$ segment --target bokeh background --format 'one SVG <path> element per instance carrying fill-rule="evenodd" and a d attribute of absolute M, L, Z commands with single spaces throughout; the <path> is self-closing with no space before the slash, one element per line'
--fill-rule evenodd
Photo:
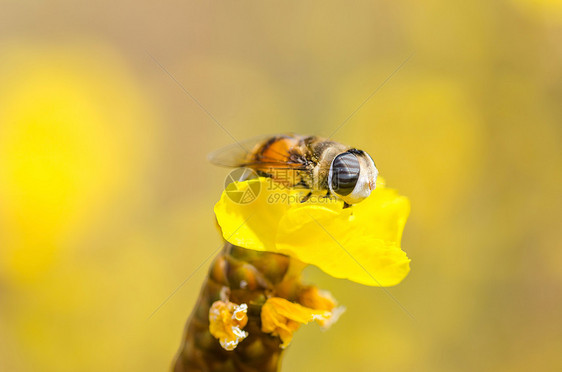
<path fill-rule="evenodd" d="M 349 309 L 327 333 L 312 324 L 299 330 L 285 358 L 282 371 L 562 371 L 562 215 L 562 1 L 516 0 L 454 2 L 442 0 L 266 2 L 108 1 L 88 2 L 3 0 L 0 13 L 0 371 L 167 371 L 209 264 L 195 271 L 221 244 L 211 209 L 219 197 L 227 171 L 207 164 L 206 153 L 233 142 L 265 133 L 296 132 L 329 136 L 372 92 L 381 87 L 335 134 L 335 139 L 369 151 L 389 184 L 411 199 L 412 211 L 402 243 L 412 260 L 412 271 L 403 283 L 388 290 L 413 316 L 414 320 L 383 290 L 331 278 L 314 268 L 307 271 L 308 280 L 330 290 Z M 218 124 L 183 90 L 186 89 L 217 120 Z M 194 270 L 193 276 L 161 305 Z"/>

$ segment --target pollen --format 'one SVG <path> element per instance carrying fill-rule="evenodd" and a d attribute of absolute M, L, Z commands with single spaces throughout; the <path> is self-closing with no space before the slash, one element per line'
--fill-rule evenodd
<path fill-rule="evenodd" d="M 209 330 L 212 335 L 219 340 L 221 346 L 226 350 L 230 351 L 235 349 L 241 341 L 245 339 L 249 334 L 243 330 L 248 321 L 247 312 L 248 307 L 247 304 L 238 305 L 228 301 L 215 301 L 212 305 L 209 311 Z"/>

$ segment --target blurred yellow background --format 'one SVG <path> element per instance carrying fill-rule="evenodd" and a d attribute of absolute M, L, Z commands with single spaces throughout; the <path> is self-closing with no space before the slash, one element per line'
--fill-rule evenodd
<path fill-rule="evenodd" d="M 209 3 L 104 1 L 80 4 L 66 0 L 43 2 L 4 0 L 0 14 L 0 371 L 166 371 L 179 345 L 183 327 L 197 297 L 208 263 L 195 273 L 161 308 L 157 308 L 222 243 L 215 228 L 212 207 L 219 197 L 227 171 L 207 164 L 206 153 L 233 142 L 227 131 L 239 140 L 262 134 L 292 132 L 329 136 L 377 87 L 381 87 L 334 136 L 336 140 L 369 151 L 389 184 L 411 199 L 412 211 L 402 245 L 412 260 L 412 271 L 403 283 L 388 290 L 416 319 L 411 319 L 383 290 L 331 278 L 314 268 L 307 271 L 308 280 L 328 289 L 349 309 L 326 334 L 313 325 L 301 328 L 285 356 L 283 371 L 562 371 L 562 237 L 560 231 L 562 200 L 562 1 L 528 0 L 453 2 L 441 0 L 413 1 L 213 2 Z M 154 59 L 214 116 L 224 130 L 182 90 Z"/>

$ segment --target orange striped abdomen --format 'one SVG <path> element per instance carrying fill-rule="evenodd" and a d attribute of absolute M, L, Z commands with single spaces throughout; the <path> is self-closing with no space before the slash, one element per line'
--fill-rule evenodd
<path fill-rule="evenodd" d="M 273 178 L 275 181 L 288 187 L 293 187 L 300 184 L 302 186 L 311 185 L 309 178 L 310 168 L 309 162 L 305 153 L 306 147 L 304 143 L 304 137 L 300 136 L 289 136 L 283 135 L 274 137 L 259 145 L 253 154 L 250 163 L 255 165 L 253 167 L 260 175 Z"/>

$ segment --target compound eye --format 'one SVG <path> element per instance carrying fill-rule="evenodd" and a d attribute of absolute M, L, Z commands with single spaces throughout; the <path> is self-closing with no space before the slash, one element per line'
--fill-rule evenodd
<path fill-rule="evenodd" d="M 344 153 L 339 155 L 333 160 L 332 167 L 332 173 L 331 186 L 333 191 L 339 195 L 346 196 L 350 194 L 354 189 L 359 178 L 360 170 L 360 165 L 356 156 L 350 153 Z"/>

